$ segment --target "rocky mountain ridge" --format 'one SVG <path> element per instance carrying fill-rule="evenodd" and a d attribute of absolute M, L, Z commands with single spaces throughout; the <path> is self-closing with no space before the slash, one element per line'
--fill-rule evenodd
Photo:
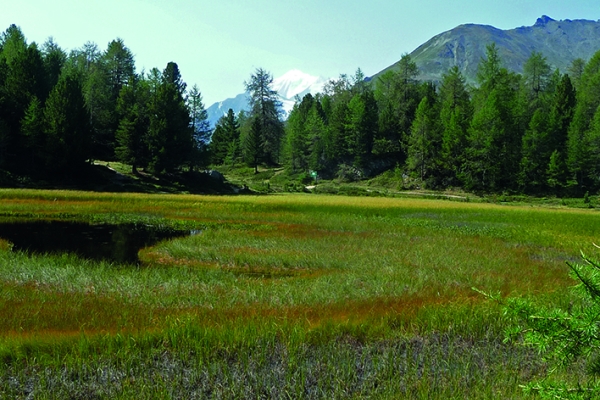
<path fill-rule="evenodd" d="M 412 52 L 410 56 L 420 70 L 419 80 L 439 81 L 443 73 L 457 65 L 469 83 L 476 82 L 477 67 L 481 59 L 485 57 L 486 46 L 496 42 L 499 54 L 506 68 L 519 73 L 523 71 L 523 66 L 533 51 L 542 53 L 551 66 L 565 72 L 573 60 L 579 58 L 589 60 L 596 51 L 600 50 L 600 21 L 582 20 L 564 20 L 558 21 L 544 15 L 532 26 L 526 26 L 508 30 L 502 30 L 488 25 L 464 24 L 435 36 Z M 374 76 L 374 78 L 391 69 L 397 68 L 395 64 L 386 68 Z"/>

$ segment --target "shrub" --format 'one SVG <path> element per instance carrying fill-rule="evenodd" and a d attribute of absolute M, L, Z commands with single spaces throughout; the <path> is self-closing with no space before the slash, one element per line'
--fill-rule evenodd
<path fill-rule="evenodd" d="M 567 263 L 573 277 L 578 283 L 573 289 L 573 299 L 566 310 L 548 305 L 539 306 L 525 299 L 511 298 L 504 300 L 498 295 L 492 295 L 476 290 L 503 305 L 506 314 L 519 322 L 507 331 L 507 340 L 522 340 L 525 344 L 537 348 L 554 367 L 551 371 L 555 372 L 561 367 L 582 363 L 585 367 L 587 379 L 583 382 L 551 381 L 535 382 L 525 385 L 524 389 L 527 394 L 536 394 L 549 399 L 583 399 L 600 398 L 600 385 L 596 380 L 600 375 L 600 262 L 582 253 L 583 264 Z"/>

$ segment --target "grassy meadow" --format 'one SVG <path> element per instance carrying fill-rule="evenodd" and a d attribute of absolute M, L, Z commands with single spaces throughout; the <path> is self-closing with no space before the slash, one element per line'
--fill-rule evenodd
<path fill-rule="evenodd" d="M 10 243 L 0 240 L 0 398 L 364 398 L 524 398 L 520 385 L 546 377 L 549 368 L 535 350 L 504 340 L 504 329 L 511 324 L 497 307 L 471 288 L 475 287 L 507 296 L 530 297 L 547 304 L 566 305 L 572 300 L 568 288 L 573 285 L 565 261 L 578 261 L 579 250 L 594 255 L 593 243 L 600 235 L 600 219 L 594 210 L 524 206 L 512 206 L 440 200 L 330 196 L 311 194 L 287 194 L 263 196 L 218 196 L 123 194 L 29 190 L 0 190 L 0 217 L 5 220 L 26 219 L 54 219 L 109 223 L 133 223 L 169 226 L 197 231 L 195 235 L 163 242 L 140 251 L 141 266 L 84 260 L 72 255 L 32 255 L 10 251 Z M 569 379 L 580 379 L 580 369 L 558 372 Z"/>

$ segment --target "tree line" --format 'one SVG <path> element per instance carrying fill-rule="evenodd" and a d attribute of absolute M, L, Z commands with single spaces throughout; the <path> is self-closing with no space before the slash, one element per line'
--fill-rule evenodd
<path fill-rule="evenodd" d="M 600 190 L 600 52 L 587 62 L 577 58 L 566 73 L 552 69 L 542 54 L 533 52 L 520 75 L 504 68 L 496 45 L 491 43 L 479 65 L 476 87 L 469 84 L 456 66 L 447 71 L 438 83 L 418 81 L 418 68 L 408 55 L 404 55 L 393 69 L 368 82 L 359 69 L 353 77 L 343 75 L 327 84 L 322 93 L 299 98 L 282 130 L 276 130 L 279 140 L 260 138 L 260 126 L 254 126 L 251 118 L 244 113 L 236 117 L 231 109 L 217 124 L 211 145 L 213 163 L 220 164 L 245 160 L 252 165 L 260 163 L 282 163 L 290 173 L 306 173 L 313 171 L 326 178 L 361 179 L 389 170 L 398 171 L 403 180 L 429 188 L 461 187 L 471 191 L 501 192 L 507 191 L 537 194 L 575 195 Z M 276 104 L 276 96 L 272 96 L 270 105 Z"/>
<path fill-rule="evenodd" d="M 68 54 L 49 38 L 41 47 L 34 43 L 28 43 L 20 28 L 12 24 L 0 37 L 0 168 L 20 174 L 42 177 L 68 175 L 94 160 L 119 160 L 132 165 L 134 173 L 141 167 L 158 173 L 202 167 L 209 162 L 207 144 L 210 137 L 210 130 L 200 91 L 196 86 L 188 90 L 182 79 L 178 65 L 170 61 L 162 71 L 154 67 L 148 72 L 136 72 L 133 54 L 120 39 L 112 40 L 102 52 L 95 43 L 88 43 Z"/>
<path fill-rule="evenodd" d="M 156 68 L 137 73 L 133 55 L 120 38 L 110 42 L 104 52 L 91 42 L 67 54 L 51 38 L 42 45 L 28 43 L 19 28 L 13 25 L 0 36 L 0 169 L 37 176 L 67 174 L 94 160 L 118 160 L 131 165 L 134 173 L 140 168 L 156 173 L 199 169 L 210 165 L 248 164 L 258 171 L 258 165 L 283 165 L 290 174 L 318 173 L 323 178 L 359 179 L 392 170 L 408 184 L 434 188 L 461 187 L 471 191 L 505 192 L 568 195 L 600 190 L 600 52 L 588 61 L 576 59 L 566 73 L 552 69 L 542 54 L 533 52 L 520 75 L 505 69 L 494 44 L 488 45 L 485 59 L 480 60 L 476 86 L 469 85 L 456 66 L 445 73 L 439 82 L 418 81 L 418 68 L 407 54 L 392 69 L 369 81 L 359 69 L 353 76 L 342 75 L 328 83 L 321 94 L 300 97 L 284 123 L 277 94 L 272 88 L 273 76 L 259 67 L 245 84 L 251 110 L 236 114 L 231 110 L 211 129 L 198 87 L 188 89 L 177 64 L 171 61 L 162 71 Z"/>
<path fill-rule="evenodd" d="M 352 78 L 342 76 L 325 87 L 324 93 L 316 96 L 307 95 L 297 103 L 287 122 L 284 161 L 289 171 L 313 170 L 325 175 L 334 176 L 349 173 L 372 175 L 386 169 L 396 168 L 404 178 L 430 188 L 462 187 L 474 191 L 514 191 L 539 194 L 596 191 L 600 188 L 600 51 L 588 63 L 577 59 L 566 74 L 551 68 L 542 54 L 534 52 L 526 63 L 522 75 L 504 69 L 496 45 L 491 44 L 479 65 L 476 87 L 469 85 L 457 67 L 450 68 L 437 83 L 417 81 L 418 68 L 408 55 L 403 56 L 394 69 L 369 82 L 365 81 L 360 71 Z"/>

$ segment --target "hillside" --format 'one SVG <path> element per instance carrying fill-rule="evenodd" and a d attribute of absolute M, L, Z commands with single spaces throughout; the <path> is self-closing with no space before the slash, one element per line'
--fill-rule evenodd
<path fill-rule="evenodd" d="M 521 72 L 526 61 L 534 51 L 542 53 L 553 67 L 565 72 L 574 59 L 581 58 L 587 61 L 600 47 L 600 22 L 585 20 L 566 20 L 558 21 L 543 15 L 533 26 L 521 27 L 509 30 L 503 30 L 487 25 L 465 24 L 437 35 L 409 54 L 421 72 L 419 79 L 438 81 L 444 73 L 456 64 L 469 83 L 475 82 L 478 64 L 485 55 L 486 46 L 491 43 L 496 43 L 505 66 L 512 71 Z M 374 76 L 375 78 L 386 71 L 395 68 L 395 63 Z"/>

